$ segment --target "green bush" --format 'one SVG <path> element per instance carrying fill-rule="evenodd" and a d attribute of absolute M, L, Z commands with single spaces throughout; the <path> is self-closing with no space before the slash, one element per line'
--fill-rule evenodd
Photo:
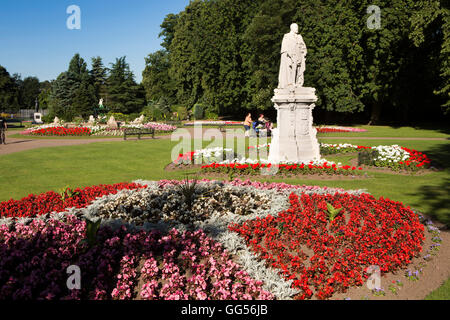
<path fill-rule="evenodd" d="M 193 116 L 195 120 L 202 120 L 204 117 L 204 108 L 203 104 L 195 104 L 193 108 Z"/>
<path fill-rule="evenodd" d="M 140 117 L 140 114 L 138 113 L 132 113 L 128 115 L 127 118 L 127 122 L 131 122 L 135 120 L 135 119 Z"/>
<path fill-rule="evenodd" d="M 52 123 L 55 117 L 50 114 L 46 115 L 42 117 L 42 121 L 45 123 Z"/>
<path fill-rule="evenodd" d="M 120 113 L 115 113 L 111 112 L 107 114 L 107 119 L 109 119 L 112 115 L 116 121 L 127 121 L 127 115 Z"/>
<path fill-rule="evenodd" d="M 152 117 L 152 121 L 160 121 L 166 118 L 165 117 L 165 116 L 163 112 L 158 108 L 154 108 L 153 110 Z"/>
<path fill-rule="evenodd" d="M 376 150 L 363 150 L 358 153 L 358 166 L 363 165 L 371 165 L 371 166 L 375 165 L 375 160 L 379 155 L 378 151 Z"/>
<path fill-rule="evenodd" d="M 177 120 L 182 121 L 182 120 L 186 120 L 188 116 L 188 112 L 187 108 L 181 105 L 177 105 L 175 113 L 176 111 L 177 115 Z"/>
<path fill-rule="evenodd" d="M 205 112 L 205 119 L 210 120 L 218 120 L 218 114 L 214 112 L 207 109 Z"/>
<path fill-rule="evenodd" d="M 78 116 L 79 117 L 75 117 L 73 120 L 74 124 L 78 126 L 82 124 L 84 121 L 84 119 L 83 118 Z"/>

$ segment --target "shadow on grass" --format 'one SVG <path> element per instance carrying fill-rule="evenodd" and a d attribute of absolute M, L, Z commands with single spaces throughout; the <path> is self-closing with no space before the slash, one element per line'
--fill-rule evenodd
<path fill-rule="evenodd" d="M 426 151 L 426 154 L 436 163 L 438 167 L 443 168 L 443 174 L 448 175 L 439 185 L 424 185 L 419 188 L 419 193 L 421 204 L 425 204 L 430 207 L 430 211 L 425 213 L 431 218 L 435 219 L 444 224 L 445 224 L 447 229 L 450 228 L 450 178 L 447 177 L 450 175 L 450 143 L 442 144 L 432 149 Z"/>
<path fill-rule="evenodd" d="M 450 127 L 447 123 L 443 122 L 444 123 L 424 124 L 416 124 L 412 123 L 407 125 L 407 126 L 409 126 L 417 130 L 423 130 L 436 131 L 445 134 L 450 135 Z M 405 126 L 407 124 L 402 123 L 398 124 L 388 123 L 384 124 L 394 129 L 399 129 Z"/>
<path fill-rule="evenodd" d="M 441 185 L 435 186 L 422 186 L 420 189 L 420 194 L 422 201 L 427 203 L 431 207 L 431 211 L 426 213 L 426 215 L 433 219 L 437 220 L 442 223 L 446 225 L 446 229 L 450 228 L 450 179 L 446 178 Z"/>

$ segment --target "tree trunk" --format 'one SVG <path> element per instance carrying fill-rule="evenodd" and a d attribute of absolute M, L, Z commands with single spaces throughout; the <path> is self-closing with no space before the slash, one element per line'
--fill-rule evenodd
<path fill-rule="evenodd" d="M 377 102 L 374 102 L 372 106 L 371 115 L 370 121 L 369 121 L 368 125 L 374 125 L 378 123 L 380 117 L 382 106 L 381 108 L 381 103 Z"/>

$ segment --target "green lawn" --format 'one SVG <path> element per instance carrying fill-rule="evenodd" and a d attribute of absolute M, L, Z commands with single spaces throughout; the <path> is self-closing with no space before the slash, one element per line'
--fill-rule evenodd
<path fill-rule="evenodd" d="M 179 143 L 168 140 L 149 139 L 140 141 L 134 140 L 127 141 L 99 142 L 84 145 L 37 149 L 0 156 L 0 202 L 11 198 L 18 199 L 32 193 L 39 193 L 51 190 L 58 191 L 66 186 L 75 187 L 131 181 L 137 179 L 159 180 L 164 179 L 183 179 L 185 172 L 168 172 L 163 169 L 170 162 L 172 148 Z M 427 153 L 431 159 L 437 160 L 444 170 L 423 175 L 394 175 L 389 173 L 369 172 L 372 178 L 357 180 L 319 180 L 264 178 L 256 178 L 256 180 L 282 181 L 293 184 L 302 184 L 337 187 L 348 189 L 366 189 L 376 197 L 384 196 L 403 203 L 417 209 L 450 226 L 450 209 L 449 205 L 450 185 L 450 170 L 447 159 L 450 155 L 450 141 L 398 140 L 351 140 L 352 144 L 366 145 L 397 144 Z M 429 297 L 450 299 L 450 285 L 448 280 L 440 289 Z M 343 137 L 341 140 L 320 138 L 320 141 L 331 143 L 350 142 Z M 349 160 L 348 156 L 328 156 L 330 160 L 345 162 Z M 203 146 L 210 144 L 204 141 Z M 252 146 L 257 141 L 251 141 Z"/>
<path fill-rule="evenodd" d="M 330 136 L 337 137 L 388 137 L 411 138 L 443 138 L 450 139 L 450 127 L 441 127 L 437 129 L 431 127 L 403 127 L 381 126 L 372 126 L 362 125 L 358 126 L 356 125 L 352 127 L 360 128 L 368 130 L 367 132 L 355 133 L 321 133 L 317 136 L 322 137 Z"/>

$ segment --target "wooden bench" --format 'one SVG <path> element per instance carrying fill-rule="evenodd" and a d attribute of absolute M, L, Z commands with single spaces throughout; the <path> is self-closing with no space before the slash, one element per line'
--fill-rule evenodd
<path fill-rule="evenodd" d="M 139 140 L 141 139 L 141 135 L 152 135 L 152 139 L 154 139 L 154 134 L 155 132 L 153 128 L 142 129 L 134 128 L 126 128 L 124 131 L 124 140 L 127 140 L 127 136 L 136 135 L 137 135 Z"/>

